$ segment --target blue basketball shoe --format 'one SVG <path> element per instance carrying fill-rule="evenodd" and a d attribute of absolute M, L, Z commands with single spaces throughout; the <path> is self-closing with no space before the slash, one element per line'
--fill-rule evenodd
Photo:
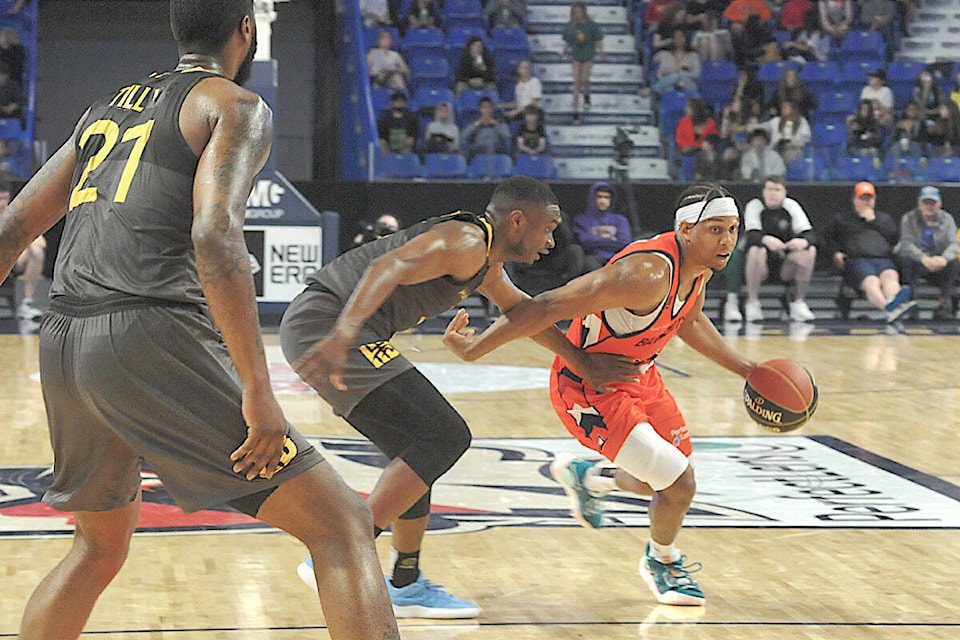
<path fill-rule="evenodd" d="M 705 601 L 704 595 L 696 582 L 690 577 L 688 573 L 699 571 L 703 566 L 699 563 L 683 566 L 686 556 L 681 556 L 678 560 L 671 562 L 665 562 L 649 555 L 649 542 L 646 551 L 639 565 L 639 572 L 660 604 L 694 606 L 703 605 Z"/>
<path fill-rule="evenodd" d="M 550 466 L 551 475 L 564 489 L 571 501 L 571 507 L 572 515 L 586 528 L 597 529 L 601 527 L 604 513 L 603 500 L 605 494 L 588 491 L 583 483 L 583 478 L 587 471 L 594 465 L 590 461 L 578 459 L 570 453 L 558 453 Z"/>
<path fill-rule="evenodd" d="M 396 618 L 463 619 L 477 617 L 481 610 L 476 604 L 454 596 L 444 591 L 443 587 L 426 580 L 421 572 L 415 582 L 400 588 L 394 587 L 388 577 L 387 586 Z"/>
<path fill-rule="evenodd" d="M 416 582 L 400 588 L 394 587 L 386 577 L 386 584 L 396 618 L 464 619 L 477 617 L 481 609 L 475 604 L 447 593 L 441 586 L 426 580 L 421 572 Z M 317 589 L 312 560 L 308 555 L 307 560 L 298 566 L 297 573 L 301 580 L 313 590 Z"/>

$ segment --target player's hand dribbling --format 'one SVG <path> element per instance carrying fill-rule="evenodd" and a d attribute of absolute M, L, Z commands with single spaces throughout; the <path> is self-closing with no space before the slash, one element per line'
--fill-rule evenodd
<path fill-rule="evenodd" d="M 263 477 L 271 479 L 278 469 L 281 458 L 287 427 L 286 419 L 271 390 L 257 392 L 244 388 L 241 401 L 242 414 L 247 425 L 247 437 L 240 447 L 233 452 L 230 457 L 234 462 L 233 471 L 245 476 L 247 480 L 253 480 L 263 472 Z"/>
<path fill-rule="evenodd" d="M 476 333 L 474 328 L 467 328 L 469 323 L 469 314 L 463 309 L 459 309 L 446 328 L 442 340 L 443 343 L 449 350 L 462 359 L 466 360 L 466 354 L 471 343 L 472 336 Z"/>
<path fill-rule="evenodd" d="M 327 383 L 342 391 L 346 391 L 347 387 L 343 380 L 343 373 L 346 363 L 348 343 L 341 340 L 332 334 L 316 343 L 292 366 L 295 372 L 312 387 L 316 389 Z"/>

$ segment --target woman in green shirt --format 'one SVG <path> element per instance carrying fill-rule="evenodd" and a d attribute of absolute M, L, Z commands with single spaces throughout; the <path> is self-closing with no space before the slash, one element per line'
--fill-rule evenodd
<path fill-rule="evenodd" d="M 585 2 L 574 2 L 571 6 L 570 20 L 563 33 L 564 46 L 563 55 L 571 54 L 572 60 L 573 83 L 572 87 L 574 122 L 579 123 L 581 92 L 584 97 L 584 109 L 588 110 L 591 106 L 590 89 L 590 77 L 595 55 L 599 54 L 601 61 L 605 60 L 606 56 L 602 48 L 603 33 L 598 24 L 589 18 Z"/>

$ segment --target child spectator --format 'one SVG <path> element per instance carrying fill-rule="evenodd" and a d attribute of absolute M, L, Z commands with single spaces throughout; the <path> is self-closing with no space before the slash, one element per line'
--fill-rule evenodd
<path fill-rule="evenodd" d="M 410 70 L 402 56 L 392 49 L 393 39 L 391 32 L 386 30 L 381 30 L 377 37 L 376 45 L 367 52 L 367 64 L 372 86 L 377 87 L 406 88 L 406 79 L 410 74 Z"/>
<path fill-rule="evenodd" d="M 391 96 L 390 109 L 380 117 L 377 124 L 379 141 L 382 153 L 413 153 L 419 134 L 419 121 L 416 115 L 407 109 L 407 97 L 405 93 L 398 91 Z"/>
<path fill-rule="evenodd" d="M 868 84 L 861 89 L 860 100 L 870 100 L 873 104 L 875 114 L 881 125 L 888 130 L 892 129 L 895 121 L 894 106 L 894 98 L 891 88 L 886 85 L 887 79 L 886 69 L 879 68 L 867 73 Z"/>
<path fill-rule="evenodd" d="M 681 168 L 680 180 L 689 180 L 693 178 L 697 162 L 697 157 L 707 136 L 713 135 L 718 137 L 719 133 L 716 123 L 703 99 L 698 97 L 694 97 L 689 99 L 685 105 L 685 115 L 680 119 L 675 132 L 675 142 L 679 164 Z"/>
<path fill-rule="evenodd" d="M 856 114 L 847 115 L 846 122 L 846 138 L 847 154 L 853 156 L 865 156 L 873 158 L 879 158 L 883 140 L 883 132 L 879 122 L 874 113 L 872 101 L 868 100 L 859 100 Z"/>
<path fill-rule="evenodd" d="M 516 66 L 517 80 L 514 90 L 514 101 L 500 105 L 506 119 L 511 120 L 521 120 L 524 109 L 530 105 L 538 108 L 543 94 L 541 81 L 532 74 L 532 64 L 530 60 L 520 60 Z"/>
<path fill-rule="evenodd" d="M 488 18 L 489 29 L 500 28 L 522 28 L 526 13 L 526 7 L 523 0 L 487 0 L 483 15 Z"/>
<path fill-rule="evenodd" d="M 929 127 L 937 115 L 942 99 L 940 90 L 934 79 L 932 72 L 928 70 L 924 70 L 919 73 L 916 86 L 914 87 L 912 99 L 917 103 L 920 109 L 921 115 L 926 121 L 927 126 Z"/>
<path fill-rule="evenodd" d="M 455 153 L 460 151 L 460 132 L 455 120 L 453 108 L 449 102 L 441 102 L 436 105 L 434 112 L 434 119 L 427 126 L 424 136 L 423 152 L 428 154 L 433 153 Z"/>
<path fill-rule="evenodd" d="M 476 155 L 486 154 L 510 153 L 511 147 L 511 135 L 508 126 L 495 117 L 493 101 L 487 96 L 482 96 L 479 101 L 479 118 L 464 129 L 462 133 L 462 144 L 466 147 L 467 161 L 471 162 Z"/>
<path fill-rule="evenodd" d="M 960 155 L 960 108 L 953 100 L 948 100 L 939 106 L 937 116 L 926 130 L 930 156 L 943 157 Z"/>
<path fill-rule="evenodd" d="M 761 126 L 750 132 L 747 149 L 741 157 L 740 168 L 742 179 L 752 182 L 763 183 L 769 175 L 785 175 L 786 167 L 780 155 L 769 146 L 769 134 L 767 128 Z"/>
<path fill-rule="evenodd" d="M 674 33 L 671 49 L 656 53 L 654 57 L 654 63 L 657 69 L 656 79 L 650 87 L 658 95 L 670 90 L 694 91 L 698 90 L 701 71 L 701 64 L 698 54 L 689 48 L 685 32 L 679 30 Z"/>
<path fill-rule="evenodd" d="M 547 135 L 541 119 L 542 113 L 540 109 L 532 105 L 528 105 L 523 112 L 523 119 L 516 136 L 516 150 L 517 154 L 538 155 L 545 153 L 547 149 Z"/>
<path fill-rule="evenodd" d="M 770 144 L 781 156 L 785 165 L 789 165 L 790 161 L 805 155 L 806 145 L 811 141 L 811 129 L 807 120 L 797 109 L 793 102 L 785 99 L 780 106 L 780 115 L 771 118 L 768 124 L 771 134 Z"/>
<path fill-rule="evenodd" d="M 437 13 L 437 9 L 433 0 L 413 0 L 410 5 L 405 21 L 407 29 L 440 28 L 440 22 Z"/>
<path fill-rule="evenodd" d="M 817 103 L 816 99 L 811 92 L 806 89 L 799 77 L 797 69 L 787 66 L 782 72 L 781 78 L 768 105 L 768 112 L 772 117 L 780 113 L 782 103 L 788 101 L 793 103 L 805 118 L 809 118 L 810 112 L 816 109 Z"/>

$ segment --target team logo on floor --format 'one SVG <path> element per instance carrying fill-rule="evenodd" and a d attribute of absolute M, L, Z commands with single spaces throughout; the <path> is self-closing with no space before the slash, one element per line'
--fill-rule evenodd
<path fill-rule="evenodd" d="M 960 488 L 830 437 L 765 436 L 694 438 L 698 491 L 685 523 L 685 527 L 878 528 L 960 528 Z M 576 527 L 565 492 L 550 476 L 548 466 L 558 452 L 590 456 L 574 439 L 477 439 L 465 455 L 434 487 L 430 530 L 434 533 L 462 533 L 503 526 Z M 54 511 L 39 500 L 52 480 L 49 468 L 0 468 L 0 536 L 69 535 L 74 528 L 70 515 Z M 267 527 L 226 507 L 185 514 L 177 508 L 154 473 L 143 472 L 143 508 L 139 533 L 170 533 L 259 530 Z M 388 461 L 363 438 L 313 437 L 309 438 L 355 490 L 367 495 Z M 648 527 L 648 499 L 617 491 L 608 497 L 605 527 Z"/>

